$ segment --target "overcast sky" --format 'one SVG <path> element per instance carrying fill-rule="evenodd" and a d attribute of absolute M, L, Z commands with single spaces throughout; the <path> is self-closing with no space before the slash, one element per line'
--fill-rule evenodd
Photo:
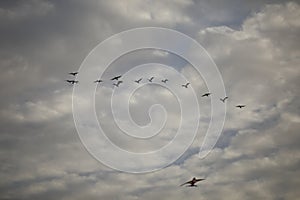
<path fill-rule="evenodd" d="M 263 0 L 259 1 L 217 0 L 132 0 L 90 1 L 2 0 L 0 4 L 0 84 L 1 97 L 0 102 L 0 199 L 173 199 L 229 199 L 234 200 L 247 199 L 298 199 L 300 195 L 300 104 L 299 100 L 300 72 L 300 3 L 296 1 Z M 86 150 L 80 140 L 75 127 L 72 111 L 72 87 L 64 80 L 72 77 L 67 73 L 78 70 L 84 59 L 95 46 L 110 36 L 126 30 L 146 26 L 156 26 L 177 30 L 195 39 L 206 49 L 220 70 L 228 97 L 226 121 L 221 136 L 212 152 L 202 160 L 197 155 L 210 118 L 210 101 L 200 96 L 208 90 L 200 75 L 184 60 L 175 55 L 159 51 L 143 50 L 131 53 L 114 62 L 105 72 L 102 78 L 106 80 L 115 75 L 123 74 L 130 68 L 139 64 L 157 61 L 171 66 L 185 76 L 196 91 L 201 112 L 198 134 L 194 142 L 182 157 L 170 166 L 155 172 L 143 174 L 133 174 L 117 171 L 106 166 L 94 159 Z M 161 147 L 174 136 L 180 115 L 178 103 L 172 94 L 162 87 L 146 85 L 138 90 L 130 100 L 131 117 L 138 125 L 146 125 L 149 121 L 148 109 L 157 102 L 165 107 L 168 117 L 161 136 L 148 142 L 129 140 L 117 127 L 113 120 L 110 108 L 110 96 L 113 90 L 111 82 L 107 81 L 97 87 L 96 106 L 99 122 L 114 143 L 127 150 L 141 152 L 154 150 Z M 157 77 L 156 82 L 165 77 L 170 80 L 168 84 L 184 84 L 176 82 L 167 72 L 151 66 L 144 72 L 147 76 L 152 74 Z M 177 186 L 195 176 L 206 179 L 196 189 Z M 243 110 L 234 107 L 238 104 L 247 104 Z M 128 89 L 124 80 L 123 93 Z M 151 164 L 153 160 L 146 160 L 144 164 Z"/>

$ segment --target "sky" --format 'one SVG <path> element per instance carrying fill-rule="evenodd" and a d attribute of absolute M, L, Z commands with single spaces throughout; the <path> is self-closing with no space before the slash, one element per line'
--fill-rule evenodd
<path fill-rule="evenodd" d="M 299 45 L 300 25 L 300 1 L 262 0 L 258 1 L 216 0 L 150 0 L 72 1 L 2 0 L 0 4 L 0 89 L 1 93 L 0 106 L 0 199 L 92 199 L 173 199 L 242 199 L 291 200 L 299 198 L 300 174 L 300 107 L 299 96 L 300 74 L 300 49 Z M 105 69 L 102 78 L 105 82 L 98 85 L 95 95 L 95 107 L 99 123 L 111 141 L 121 148 L 135 152 L 148 152 L 163 147 L 174 137 L 182 114 L 176 96 L 161 85 L 160 79 L 169 78 L 168 86 L 179 86 L 185 82 L 156 64 L 148 65 L 143 72 L 143 84 L 153 74 L 157 84 L 141 86 L 128 100 L 131 118 L 137 125 L 144 126 L 151 123 L 151 119 L 166 117 L 160 110 L 151 109 L 153 104 L 163 105 L 167 117 L 165 125 L 159 134 L 147 141 L 133 139 L 122 133 L 114 119 L 110 105 L 113 91 L 117 91 L 116 109 L 121 110 L 122 101 L 138 76 L 123 77 L 124 81 L 119 88 L 114 88 L 109 78 L 124 73 L 138 65 L 156 62 L 171 66 L 186 78 L 195 92 L 201 113 L 196 138 L 180 158 L 170 165 L 154 172 L 134 174 L 113 169 L 96 160 L 86 149 L 79 136 L 74 122 L 72 106 L 73 87 L 64 80 L 71 78 L 69 72 L 78 71 L 86 56 L 101 42 L 113 35 L 131 29 L 151 26 L 173 29 L 191 37 L 204 47 L 220 71 L 228 97 L 225 123 L 221 135 L 212 151 L 203 159 L 198 158 L 199 149 L 208 127 L 211 112 L 210 99 L 201 97 L 208 89 L 204 80 L 187 61 L 173 54 L 158 50 L 145 49 L 123 55 Z M 179 187 L 179 185 L 193 177 L 206 178 L 197 188 Z M 181 87 L 178 95 L 189 101 L 191 93 Z M 158 160 L 144 159 L 143 166 L 150 166 Z M 123 127 L 129 127 L 127 118 L 122 118 Z M 119 164 L 127 164 L 125 158 L 119 156 Z M 236 104 L 246 104 L 244 109 L 235 108 Z M 185 132 L 189 135 L 191 126 L 186 127 Z M 113 157 L 107 149 L 99 149 Z M 94 127 L 87 127 L 86 134 Z M 195 108 L 191 106 L 187 110 L 191 112 Z"/>

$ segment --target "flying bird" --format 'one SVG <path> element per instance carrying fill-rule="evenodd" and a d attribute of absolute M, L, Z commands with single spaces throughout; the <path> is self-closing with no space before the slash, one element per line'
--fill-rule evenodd
<path fill-rule="evenodd" d="M 165 80 L 160 80 L 164 83 L 167 83 L 168 79 L 163 79 Z"/>
<path fill-rule="evenodd" d="M 183 85 L 181 86 L 187 88 L 189 87 L 187 86 L 191 83 L 187 83 Z"/>
<path fill-rule="evenodd" d="M 72 80 L 64 80 L 67 81 L 69 83 L 73 84 L 73 85 L 79 82 L 80 81 Z"/>
<path fill-rule="evenodd" d="M 120 84 L 124 82 L 122 81 L 118 81 L 118 82 L 113 84 L 114 86 L 119 87 Z"/>
<path fill-rule="evenodd" d="M 224 104 L 226 99 L 227 100 L 228 99 L 227 95 L 226 97 L 222 98 L 224 99 L 220 98 L 220 99 Z"/>
<path fill-rule="evenodd" d="M 246 105 L 237 105 L 236 107 L 240 108 L 240 109 L 244 107 L 246 107 Z"/>
<path fill-rule="evenodd" d="M 68 74 L 75 76 L 79 73 L 77 72 L 71 72 Z"/>
<path fill-rule="evenodd" d="M 117 80 L 123 76 L 121 75 L 117 76 L 114 77 L 110 79 L 112 80 Z"/>
<path fill-rule="evenodd" d="M 142 79 L 141 77 L 140 79 L 133 81 L 139 84 Z"/>
<path fill-rule="evenodd" d="M 94 83 L 100 83 L 104 81 L 99 79 L 97 80 L 95 80 Z"/>
<path fill-rule="evenodd" d="M 188 187 L 197 187 L 196 183 L 200 181 L 206 180 L 204 179 L 198 179 L 194 177 L 193 179 L 184 183 L 179 186 L 182 186 L 188 184 L 190 184 L 186 186 Z"/>
<path fill-rule="evenodd" d="M 206 93 L 201 96 L 203 97 L 208 97 L 212 94 L 210 93 Z"/>
<path fill-rule="evenodd" d="M 155 77 L 151 77 L 151 78 L 147 80 L 150 82 L 152 82 L 154 78 Z"/>

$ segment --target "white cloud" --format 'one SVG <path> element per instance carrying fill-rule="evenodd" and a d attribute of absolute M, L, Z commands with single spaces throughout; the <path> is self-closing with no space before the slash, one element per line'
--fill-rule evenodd
<path fill-rule="evenodd" d="M 167 25 L 171 25 L 179 23 L 190 23 L 192 22 L 190 18 L 187 14 L 183 12 L 184 8 L 192 5 L 194 3 L 189 0 L 185 1 L 179 0 L 173 1 L 167 0 L 169 1 L 142 1 L 135 0 L 131 1 L 113 1 L 109 4 L 105 4 L 108 8 L 116 12 L 121 16 L 131 21 L 144 22 L 148 22 Z"/>

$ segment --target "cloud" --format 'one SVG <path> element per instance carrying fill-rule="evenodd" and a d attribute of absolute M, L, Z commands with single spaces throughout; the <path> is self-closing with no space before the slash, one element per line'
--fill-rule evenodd
<path fill-rule="evenodd" d="M 37 17 L 41 17 L 48 14 L 50 12 L 54 9 L 54 5 L 52 4 L 48 1 L 41 1 L 32 0 L 25 2 L 20 1 L 21 3 L 14 6 L 7 6 L 7 8 L 1 8 L 0 11 L 0 15 L 2 20 L 25 20 L 29 18 Z"/>

